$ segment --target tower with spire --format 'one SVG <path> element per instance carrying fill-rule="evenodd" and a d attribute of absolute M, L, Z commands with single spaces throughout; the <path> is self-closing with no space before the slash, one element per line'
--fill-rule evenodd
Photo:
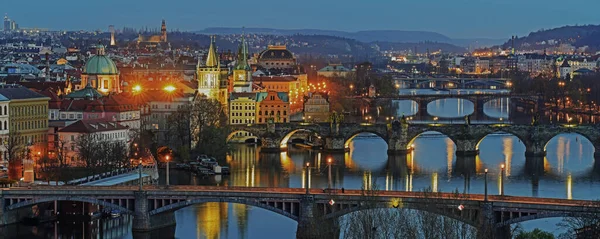
<path fill-rule="evenodd" d="M 162 19 L 161 30 L 161 42 L 167 42 L 167 31 L 165 19 Z"/>
<path fill-rule="evenodd" d="M 205 64 L 201 65 L 199 59 L 197 68 L 198 86 L 198 94 L 204 95 L 204 97 L 211 99 L 216 99 L 224 105 L 227 105 L 228 94 L 227 89 L 227 81 L 228 69 L 225 67 L 221 67 L 220 61 L 215 42 L 216 36 L 211 36 L 209 48 Z"/>
<path fill-rule="evenodd" d="M 110 46 L 114 46 L 116 45 L 115 36 L 115 32 L 114 25 L 110 25 L 109 27 L 109 31 L 111 35 L 110 42 Z"/>
<path fill-rule="evenodd" d="M 236 63 L 233 70 L 233 92 L 252 92 L 252 72 L 247 60 L 248 58 L 248 47 L 245 41 L 244 34 L 242 33 L 241 42 L 238 48 Z"/>

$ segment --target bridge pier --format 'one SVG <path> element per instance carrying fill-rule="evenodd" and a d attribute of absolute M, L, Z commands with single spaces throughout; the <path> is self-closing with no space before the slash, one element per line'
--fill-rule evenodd
<path fill-rule="evenodd" d="M 327 152 L 344 152 L 348 150 L 345 146 L 345 138 L 337 136 L 330 136 L 325 138 L 325 143 L 323 149 Z"/>
<path fill-rule="evenodd" d="M 477 140 L 469 139 L 458 139 L 455 141 L 456 145 L 456 153 L 455 151 L 456 156 L 475 156 L 479 154 L 479 150 L 477 148 Z"/>
<path fill-rule="evenodd" d="M 334 238 L 339 238 L 339 227 L 337 224 L 337 219 L 319 219 L 324 215 L 317 210 L 316 204 L 313 195 L 304 195 L 300 201 L 300 204 L 297 229 L 296 236 L 297 239 L 311 239 Z"/>
<path fill-rule="evenodd" d="M 482 202 L 480 205 L 481 209 L 481 213 L 477 235 L 477 239 L 508 239 L 512 238 L 511 235 L 510 225 L 504 226 L 496 227 L 498 220 L 493 209 L 493 202 Z"/>
<path fill-rule="evenodd" d="M 174 212 L 165 212 L 160 214 L 154 215 L 149 215 L 149 208 L 147 196 L 147 192 L 143 191 L 135 191 L 134 194 L 135 199 L 134 212 L 132 226 L 132 232 L 149 232 L 154 230 L 172 226 L 176 224 L 174 214 Z"/>
<path fill-rule="evenodd" d="M 264 136 L 262 137 L 261 138 L 261 152 L 280 152 L 281 150 L 281 139 L 273 137 Z"/>

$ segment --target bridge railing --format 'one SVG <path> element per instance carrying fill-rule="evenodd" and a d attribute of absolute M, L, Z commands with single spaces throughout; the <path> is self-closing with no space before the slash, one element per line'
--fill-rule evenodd
<path fill-rule="evenodd" d="M 69 185 L 77 185 L 90 182 L 96 181 L 107 178 L 111 177 L 125 174 L 130 173 L 136 170 L 138 170 L 138 167 L 130 167 L 128 168 L 122 168 L 90 176 L 80 178 L 68 181 L 64 184 Z M 145 169 L 149 169 L 155 167 L 155 163 L 154 165 L 148 165 L 142 167 Z"/>

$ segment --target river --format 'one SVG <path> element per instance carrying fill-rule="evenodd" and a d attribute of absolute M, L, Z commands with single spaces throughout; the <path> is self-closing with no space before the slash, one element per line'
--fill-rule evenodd
<path fill-rule="evenodd" d="M 480 153 L 476 158 L 475 165 L 466 168 L 455 154 L 455 144 L 448 138 L 433 131 L 423 134 L 414 141 L 415 150 L 404 158 L 388 156 L 386 142 L 374 135 L 364 134 L 349 141 L 350 151 L 343 154 L 328 154 L 290 147 L 286 152 L 271 154 L 259 154 L 259 148 L 251 145 L 236 145 L 227 160 L 232 172 L 228 177 L 199 178 L 183 172 L 171 171 L 171 184 L 194 185 L 226 185 L 260 187 L 304 187 L 304 165 L 306 161 L 314 165 L 310 179 L 310 186 L 314 188 L 326 188 L 329 184 L 327 158 L 333 158 L 331 183 L 337 188 L 359 189 L 367 185 L 377 185 L 378 190 L 420 191 L 426 189 L 441 192 L 459 191 L 473 193 L 484 193 L 484 169 L 489 169 L 489 194 L 499 194 L 500 165 L 505 163 L 507 178 L 504 191 L 508 195 L 576 199 L 598 199 L 596 192 L 600 191 L 599 174 L 594 169 L 594 148 L 588 140 L 578 134 L 561 134 L 552 139 L 547 146 L 547 155 L 544 159 L 543 174 L 533 177 L 526 167 L 525 147 L 515 136 L 500 133 L 486 136 L 479 145 Z M 262 209 L 244 205 L 224 203 L 207 203 L 184 208 L 175 213 L 177 223 L 175 234 L 177 238 L 295 238 L 296 222 L 283 216 Z M 427 111 L 433 115 L 456 117 L 472 112 L 472 104 L 455 99 L 446 99 L 430 103 Z M 71 238 L 75 226 L 60 227 L 47 225 L 42 228 L 19 226 L 17 230 L 19 235 L 32 235 L 33 231 L 45 231 L 45 235 L 56 235 L 61 238 Z M 484 105 L 484 111 L 489 117 L 509 118 L 510 106 L 507 99 L 498 99 Z M 560 232 L 556 225 L 561 219 L 541 219 L 521 224 L 527 229 L 538 227 L 556 233 Z M 123 220 L 117 223 L 120 229 L 113 237 L 107 237 L 112 231 L 106 229 L 103 238 L 132 238 L 129 221 Z M 400 102 L 398 112 L 411 112 L 419 107 L 410 102 Z M 101 230 L 96 230 L 90 233 L 95 239 Z M 95 222 L 104 225 L 111 222 Z"/>

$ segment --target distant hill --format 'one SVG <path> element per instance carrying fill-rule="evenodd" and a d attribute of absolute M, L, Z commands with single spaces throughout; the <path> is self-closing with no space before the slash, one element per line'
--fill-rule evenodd
<path fill-rule="evenodd" d="M 429 50 L 431 52 L 440 50 L 445 53 L 467 53 L 467 48 L 454 45 L 446 43 L 430 42 L 410 43 L 383 42 L 373 42 L 372 44 L 378 46 L 380 51 L 389 51 L 393 50 L 398 51 L 405 51 L 410 50 L 414 53 L 415 49 L 417 53 L 425 53 Z"/>
<path fill-rule="evenodd" d="M 240 34 L 243 32 L 251 34 L 276 35 L 323 35 L 340 37 L 352 39 L 367 43 L 376 42 L 418 43 L 419 42 L 437 42 L 453 44 L 465 47 L 481 47 L 501 44 L 504 40 L 492 39 L 452 39 L 442 34 L 428 31 L 412 31 L 390 30 L 371 30 L 354 32 L 350 32 L 330 30 L 308 29 L 295 29 L 291 30 L 267 28 L 238 28 L 212 27 L 197 32 L 203 34 Z"/>
<path fill-rule="evenodd" d="M 600 25 L 585 25 L 581 26 L 566 26 L 544 30 L 544 29 L 531 33 L 524 37 L 520 37 L 515 40 L 515 47 L 518 49 L 541 49 L 549 47 L 548 42 L 550 41 L 554 41 L 558 44 L 564 43 L 571 44 L 576 47 L 589 46 L 591 50 L 597 51 L 596 50 L 600 49 Z M 511 41 L 509 40 L 502 45 L 505 49 L 511 46 Z M 547 44 L 542 44 L 544 42 Z"/>

